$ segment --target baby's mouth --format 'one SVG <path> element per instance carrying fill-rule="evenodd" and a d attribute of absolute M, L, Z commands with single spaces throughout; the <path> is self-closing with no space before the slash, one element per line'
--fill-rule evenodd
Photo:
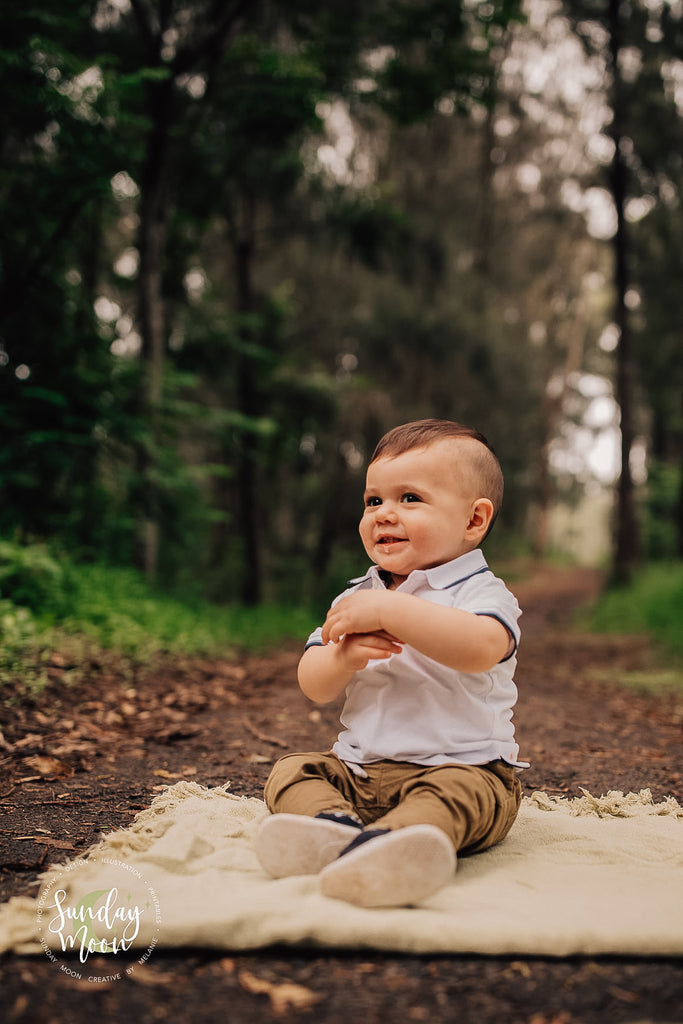
<path fill-rule="evenodd" d="M 390 545 L 404 542 L 404 538 L 393 537 L 389 536 L 383 536 L 378 539 L 378 544 L 383 545 Z"/>

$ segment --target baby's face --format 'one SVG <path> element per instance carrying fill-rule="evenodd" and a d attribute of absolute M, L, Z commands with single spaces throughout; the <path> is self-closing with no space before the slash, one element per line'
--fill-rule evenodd
<path fill-rule="evenodd" d="M 470 524 L 478 496 L 475 492 L 465 446 L 456 441 L 443 440 L 424 448 L 411 450 L 396 457 L 379 458 L 368 467 L 364 499 L 365 509 L 359 526 L 361 538 L 368 556 L 381 568 L 394 574 L 395 582 L 399 582 L 415 569 L 426 569 L 454 559 L 475 547 L 478 540 L 472 538 Z"/>

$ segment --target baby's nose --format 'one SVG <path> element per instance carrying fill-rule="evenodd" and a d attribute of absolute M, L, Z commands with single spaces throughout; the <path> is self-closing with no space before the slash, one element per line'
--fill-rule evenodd
<path fill-rule="evenodd" d="M 395 521 L 397 517 L 397 511 L 395 505 L 390 502 L 383 502 L 381 506 L 378 507 L 377 512 L 378 513 L 377 518 L 381 521 Z"/>

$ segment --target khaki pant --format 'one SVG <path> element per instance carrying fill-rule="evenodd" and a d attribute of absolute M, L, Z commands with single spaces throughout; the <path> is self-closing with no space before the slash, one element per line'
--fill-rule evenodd
<path fill-rule="evenodd" d="M 416 824 L 432 824 L 442 829 L 452 842 L 457 852 L 467 854 L 483 850 L 499 842 L 506 836 L 516 817 L 521 799 L 521 787 L 514 769 L 500 760 L 477 767 L 452 763 L 432 767 L 386 760 L 362 766 L 368 777 L 357 776 L 334 753 L 290 753 L 277 761 L 265 786 L 265 801 L 270 811 L 314 816 L 322 812 L 340 812 L 358 816 L 365 825 L 381 828 L 397 829 Z"/>

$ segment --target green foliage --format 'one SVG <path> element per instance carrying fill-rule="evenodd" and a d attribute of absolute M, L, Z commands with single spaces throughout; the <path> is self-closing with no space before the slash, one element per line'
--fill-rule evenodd
<path fill-rule="evenodd" d="M 0 599 L 0 684 L 19 677 L 28 688 L 41 684 L 44 680 L 41 667 L 39 636 L 40 632 L 30 611 L 26 608 L 16 606 L 9 601 Z"/>
<path fill-rule="evenodd" d="M 675 558 L 678 552 L 679 532 L 677 517 L 681 488 L 681 471 L 679 467 L 652 459 L 648 472 L 645 524 L 645 544 L 648 558 L 653 561 Z"/>
<path fill-rule="evenodd" d="M 632 584 L 627 587 L 616 587 L 604 593 L 588 615 L 588 624 L 595 631 L 625 634 L 647 633 L 677 655 L 683 655 L 683 632 L 680 625 L 683 620 L 683 562 L 664 565 L 651 565 L 637 574 Z"/>
<path fill-rule="evenodd" d="M 106 648 L 114 648 L 137 658 L 146 657 L 157 651 L 176 651 L 185 653 L 226 656 L 236 649 L 258 650 L 276 646 L 288 637 L 305 638 L 310 630 L 310 614 L 302 609 L 263 606 L 257 609 L 245 609 L 238 606 L 219 606 L 152 591 L 136 571 L 93 565 L 71 570 L 75 590 L 70 612 L 59 621 L 60 628 L 71 633 L 86 633 Z"/>
<path fill-rule="evenodd" d="M 0 659 L 5 674 L 24 657 L 34 657 L 37 647 L 54 641 L 56 634 L 83 635 L 105 648 L 111 648 L 141 660 L 158 651 L 175 651 L 193 654 L 228 656 L 237 649 L 258 650 L 271 648 L 290 638 L 304 639 L 315 625 L 312 611 L 296 606 L 264 606 L 249 610 L 234 604 L 219 606 L 193 598 L 186 593 L 163 593 L 148 586 L 138 571 L 99 564 L 78 564 L 54 555 L 41 545 L 20 546 L 5 542 L 0 543 Z"/>
<path fill-rule="evenodd" d="M 68 605 L 68 578 L 63 566 L 51 555 L 46 546 L 38 544 L 23 546 L 3 541 L 0 545 L 0 598 L 12 604 L 44 616 L 64 614 Z M 27 624 L 26 615 L 3 623 L 3 630 L 10 630 L 10 635 L 15 636 L 20 623 Z"/>

